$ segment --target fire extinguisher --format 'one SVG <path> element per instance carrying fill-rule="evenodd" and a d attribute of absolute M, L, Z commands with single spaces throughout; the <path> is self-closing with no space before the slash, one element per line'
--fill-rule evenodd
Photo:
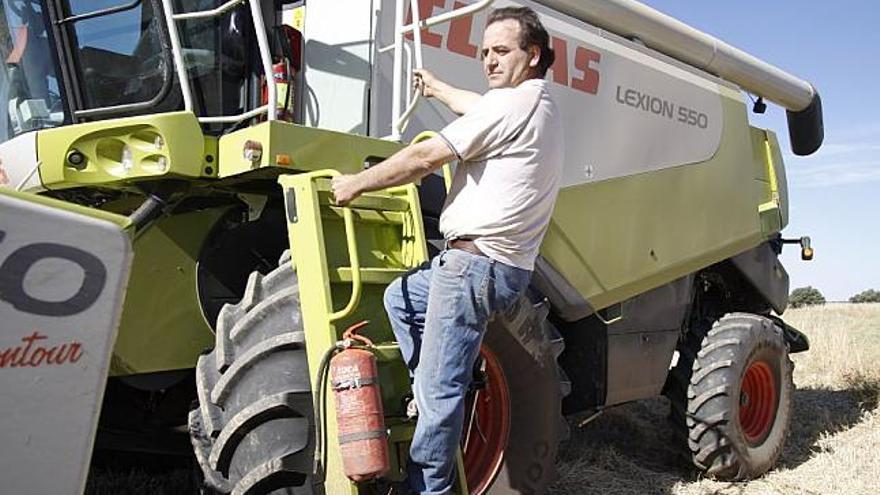
<path fill-rule="evenodd" d="M 276 42 L 280 49 L 281 55 L 272 66 L 272 76 L 275 83 L 277 101 L 274 103 L 277 109 L 277 118 L 292 123 L 294 115 L 294 78 L 299 70 L 299 62 L 301 55 L 301 34 L 295 29 L 286 25 L 278 26 L 275 36 Z M 262 104 L 268 104 L 268 89 L 264 79 L 262 87 Z"/>
<path fill-rule="evenodd" d="M 352 326 L 343 333 L 343 340 L 335 345 L 327 354 L 333 356 L 329 361 L 328 372 L 323 373 L 322 382 L 329 378 L 335 400 L 338 437 L 344 473 L 350 479 L 356 482 L 367 481 L 383 475 L 389 470 L 390 465 L 376 357 L 371 350 L 373 343 L 366 337 L 356 333 L 369 323 L 365 321 Z M 321 391 L 327 385 L 321 382 Z"/>
<path fill-rule="evenodd" d="M 277 109 L 277 119 L 292 122 L 293 118 L 293 78 L 295 71 L 291 66 L 288 60 L 283 59 L 279 62 L 272 65 L 273 72 L 272 76 L 275 83 L 276 91 L 276 100 L 275 105 Z M 262 86 L 262 104 L 268 104 L 268 89 L 265 81 Z"/>
<path fill-rule="evenodd" d="M 278 111 L 278 118 L 285 121 L 292 122 L 293 118 L 293 105 L 294 101 L 293 94 L 293 82 L 294 70 L 290 65 L 289 61 L 285 59 L 273 65 L 273 78 L 275 79 Z"/>

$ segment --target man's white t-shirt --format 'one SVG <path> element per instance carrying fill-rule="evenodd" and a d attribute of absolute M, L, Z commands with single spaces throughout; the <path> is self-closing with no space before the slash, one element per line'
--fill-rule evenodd
<path fill-rule="evenodd" d="M 477 247 L 492 259 L 527 270 L 532 270 L 556 200 L 563 163 L 563 140 L 558 111 L 549 94 L 547 81 L 530 78 L 514 88 L 491 89 L 465 114 L 445 127 L 439 134 L 456 155 L 459 161 L 440 219 L 440 230 L 446 239 L 459 237 L 474 238 Z"/>

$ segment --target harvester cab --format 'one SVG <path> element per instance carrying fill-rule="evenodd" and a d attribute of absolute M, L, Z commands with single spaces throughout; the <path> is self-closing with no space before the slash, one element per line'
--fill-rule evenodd
<path fill-rule="evenodd" d="M 453 119 L 451 112 L 411 90 L 412 70 L 426 67 L 458 87 L 485 92 L 477 49 L 491 0 L 193 0 L 1 0 L 0 5 L 0 104 L 0 196 L 79 211 L 85 208 L 111 219 L 131 244 L 130 275 L 116 330 L 98 335 L 108 350 L 106 391 L 91 416 L 95 449 L 195 453 L 207 487 L 219 493 L 276 493 L 373 494 L 402 479 L 415 420 L 407 411 L 411 386 L 381 302 L 386 285 L 425 261 L 442 241 L 437 225 L 453 168 L 410 185 L 364 195 L 344 208 L 333 203 L 330 178 L 368 168 Z M 780 318 L 788 303 L 788 276 L 778 258 L 789 213 L 785 169 L 775 133 L 749 125 L 746 91 L 787 109 L 791 147 L 796 154 L 812 154 L 822 143 L 821 101 L 813 85 L 632 0 L 517 0 L 496 3 L 532 7 L 548 29 L 557 58 L 547 76 L 563 122 L 565 165 L 559 197 L 526 298 L 489 325 L 469 396 L 458 466 L 459 494 L 545 493 L 553 480 L 555 455 L 566 430 L 563 413 L 593 411 L 665 393 L 673 403 L 671 419 L 689 441 L 682 446 L 700 470 L 724 480 L 760 476 L 776 463 L 788 428 L 792 396 L 790 353 L 808 349 L 806 338 Z M 48 427 L 21 411 L 34 388 L 18 388 L 22 400 L 0 403 L 0 416 L 18 418 L 4 433 Z M 29 454 L 27 467 L 3 457 L 2 473 L 19 473 L 24 492 L 52 466 Z M 0 368 L 22 362 L 28 336 L 0 333 Z M 7 436 L 3 444 L 27 452 L 49 451 L 65 438 L 33 440 Z M 349 350 L 366 351 L 375 361 L 348 366 Z M 383 460 L 355 475 L 346 462 Z M 343 330 L 368 319 L 363 339 Z M 0 231 L 12 231 L 17 219 L 2 212 Z M 805 258 L 813 256 L 809 238 L 801 238 Z M 52 270 L 32 279 L 52 285 Z"/>
<path fill-rule="evenodd" d="M 4 76 L 15 135 L 25 130 L 142 114 L 149 114 L 186 109 L 207 117 L 205 124 L 241 122 L 232 118 L 238 113 L 247 112 L 266 104 L 269 91 L 279 98 L 281 114 L 293 98 L 276 90 L 291 83 L 300 67 L 301 39 L 299 30 L 276 21 L 272 5 L 253 4 L 257 10 L 265 7 L 271 23 L 267 28 L 262 21 L 262 12 L 254 18 L 243 2 L 231 2 L 216 8 L 208 1 L 184 7 L 198 12 L 174 13 L 175 3 L 150 0 L 123 3 L 79 1 L 66 2 L 4 1 Z M 262 64 L 268 61 L 276 84 L 266 85 Z M 223 128 L 206 126 L 217 134 Z M 224 119 L 211 119 L 210 116 L 228 116 Z"/>

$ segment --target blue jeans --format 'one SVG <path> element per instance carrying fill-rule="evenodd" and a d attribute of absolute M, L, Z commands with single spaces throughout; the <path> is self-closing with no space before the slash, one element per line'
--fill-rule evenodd
<path fill-rule="evenodd" d="M 528 287 L 531 272 L 464 251 L 452 249 L 441 252 L 438 256 L 390 284 L 385 293 L 385 306 L 402 354 L 414 381 L 413 388 L 419 413 L 408 465 L 408 483 L 415 492 L 426 495 L 445 495 L 451 493 L 454 481 L 455 460 L 463 425 L 465 396 L 472 379 L 473 368 L 488 321 L 495 313 L 508 309 Z"/>

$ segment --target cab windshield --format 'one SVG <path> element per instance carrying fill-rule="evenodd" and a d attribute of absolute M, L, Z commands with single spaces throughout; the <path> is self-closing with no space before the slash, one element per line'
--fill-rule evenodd
<path fill-rule="evenodd" d="M 0 112 L 0 143 L 28 131 L 67 124 L 180 110 L 184 104 L 177 79 L 161 0 L 0 0 L 0 111 L 7 114 L 5 119 Z M 182 52 L 196 115 L 235 115 L 259 106 L 262 71 L 248 7 L 240 5 L 216 18 L 190 19 L 179 23 Z M 175 12 L 210 10 L 220 4 L 221 0 L 172 0 Z M 206 133 L 221 133 L 237 124 L 205 124 Z"/>
<path fill-rule="evenodd" d="M 2 67 L 0 75 L 0 115 L 6 114 L 5 118 L 0 117 L 0 143 L 24 132 L 60 125 L 65 121 L 65 111 L 48 33 L 45 13 L 40 2 L 25 0 L 1 0 L 0 5 L 0 60 Z"/>
<path fill-rule="evenodd" d="M 163 47 L 161 23 L 163 19 L 158 2 L 150 0 L 70 0 L 65 3 L 64 17 L 58 21 L 72 55 L 72 83 L 76 88 L 76 117 L 93 118 L 101 116 L 133 114 L 146 109 L 153 109 L 169 94 L 173 69 L 170 51 Z M 169 109 L 176 107 L 176 101 L 170 103 Z"/>

